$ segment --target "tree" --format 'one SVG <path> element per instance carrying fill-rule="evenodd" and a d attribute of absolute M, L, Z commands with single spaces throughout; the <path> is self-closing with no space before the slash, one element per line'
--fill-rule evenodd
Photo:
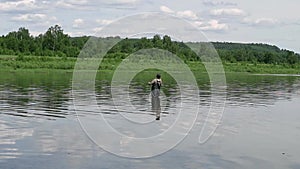
<path fill-rule="evenodd" d="M 18 47 L 20 52 L 23 53 L 30 53 L 29 50 L 29 48 L 33 46 L 32 42 L 33 38 L 33 37 L 30 36 L 29 30 L 23 27 L 19 28 L 19 29 L 17 33 Z"/>
<path fill-rule="evenodd" d="M 166 35 L 164 36 L 163 37 L 163 43 L 164 49 L 171 49 L 172 47 L 172 42 L 170 37 Z"/>
<path fill-rule="evenodd" d="M 287 58 L 287 62 L 290 64 L 295 64 L 300 61 L 298 59 L 297 57 L 298 56 L 293 53 L 295 52 L 288 51 Z"/>
<path fill-rule="evenodd" d="M 154 47 L 153 46 L 152 42 L 145 37 L 143 37 L 138 41 L 137 42 L 135 46 L 136 50 L 145 49 L 150 48 Z"/>
<path fill-rule="evenodd" d="M 18 46 L 17 32 L 13 31 L 14 32 L 9 32 L 7 36 L 5 37 L 5 41 L 7 49 L 8 49 L 12 50 L 16 52 L 19 51 Z"/>
<path fill-rule="evenodd" d="M 126 53 L 132 53 L 133 51 L 133 45 L 128 38 L 126 38 L 118 44 L 122 45 L 121 46 L 121 52 Z"/>
<path fill-rule="evenodd" d="M 46 49 L 54 51 L 58 51 L 62 49 L 70 43 L 68 35 L 64 34 L 62 28 L 58 25 L 53 26 L 49 28 L 45 34 L 44 33 L 43 40 L 43 48 Z"/>
<path fill-rule="evenodd" d="M 160 36 L 158 35 L 154 35 L 153 39 L 152 40 L 153 46 L 156 48 L 162 49 L 163 48 L 163 44 Z"/>
<path fill-rule="evenodd" d="M 277 63 L 277 59 L 273 53 L 268 52 L 264 54 L 264 63 L 269 64 L 276 64 Z"/>

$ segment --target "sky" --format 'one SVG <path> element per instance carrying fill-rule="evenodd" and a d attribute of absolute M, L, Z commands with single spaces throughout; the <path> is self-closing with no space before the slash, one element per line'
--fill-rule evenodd
<path fill-rule="evenodd" d="M 0 35 L 5 35 L 9 32 L 16 31 L 21 27 L 29 29 L 31 34 L 35 36 L 41 33 L 45 33 L 49 27 L 58 24 L 63 28 L 64 32 L 72 36 L 93 35 L 103 27 L 114 22 L 114 21 L 131 15 L 148 12 L 159 12 L 174 16 L 185 20 L 197 27 L 207 38 L 210 41 L 253 43 L 265 43 L 273 45 L 300 53 L 300 9 L 300 0 L 251 0 L 184 0 L 109 0 L 11 0 L 0 0 L 0 23 L 1 27 L 0 31 Z"/>

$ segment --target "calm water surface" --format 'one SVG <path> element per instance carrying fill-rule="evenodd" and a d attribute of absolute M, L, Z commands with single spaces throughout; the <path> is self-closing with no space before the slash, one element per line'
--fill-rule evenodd
<path fill-rule="evenodd" d="M 76 169 L 103 168 L 161 168 L 165 169 L 178 168 L 201 168 L 205 169 L 228 168 L 286 168 L 295 169 L 300 167 L 300 77 L 294 76 L 282 76 L 231 74 L 227 75 L 227 100 L 222 122 L 212 137 L 205 144 L 199 144 L 198 139 L 205 117 L 205 111 L 209 110 L 210 96 L 210 88 L 207 79 L 199 77 L 200 101 L 201 111 L 192 130 L 185 140 L 173 149 L 161 155 L 146 159 L 131 159 L 118 157 L 103 150 L 93 143 L 82 130 L 77 118 L 73 103 L 72 92 L 72 73 L 60 72 L 31 73 L 27 72 L 2 72 L 0 78 L 0 168 L 6 169 L 10 168 L 19 169 L 27 168 L 36 169 L 72 168 Z M 135 80 L 129 90 L 132 104 L 140 112 L 122 112 L 133 118 L 139 118 L 143 121 L 155 124 L 146 132 L 135 128 L 134 133 L 155 135 L 162 132 L 158 129 L 168 128 L 177 117 L 177 107 L 180 102 L 180 92 L 177 85 L 165 83 L 161 104 L 162 108 L 160 121 L 155 121 L 155 113 L 151 113 L 151 100 L 149 96 L 149 87 L 144 85 L 141 80 Z M 102 112 L 78 110 L 79 115 L 87 117 L 93 117 L 102 113 L 115 128 L 127 135 L 131 126 L 118 116 L 117 108 L 113 106 L 108 79 L 110 75 L 100 74 L 96 81 L 96 90 L 97 100 Z M 83 91 L 82 95 L 88 95 L 91 91 Z"/>

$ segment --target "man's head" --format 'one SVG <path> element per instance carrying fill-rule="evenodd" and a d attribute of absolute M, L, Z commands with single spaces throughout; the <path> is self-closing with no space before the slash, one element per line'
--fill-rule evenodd
<path fill-rule="evenodd" d="M 161 77 L 160 73 L 159 75 L 158 73 L 156 76 L 157 79 L 160 79 Z"/>

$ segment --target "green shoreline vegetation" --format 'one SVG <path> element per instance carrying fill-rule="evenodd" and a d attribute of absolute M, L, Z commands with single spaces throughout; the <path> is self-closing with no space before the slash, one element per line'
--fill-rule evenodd
<path fill-rule="evenodd" d="M 53 70 L 51 69 L 72 71 L 77 60 L 78 55 L 90 37 L 86 36 L 78 37 L 71 37 L 63 32 L 60 26 L 56 25 L 47 29 L 46 33 L 33 37 L 26 28 L 21 28 L 17 31 L 10 32 L 6 35 L 0 36 L 0 70 L 5 71 L 42 69 Z M 238 72 L 268 74 L 300 74 L 300 55 L 292 51 L 280 49 L 278 47 L 265 44 L 248 44 L 219 42 L 211 42 L 218 53 L 223 63 L 224 69 L 226 73 L 233 72 Z M 121 41 L 108 51 L 101 64 L 98 70 L 106 70 L 108 71 L 115 70 L 120 62 L 129 55 L 143 49 L 148 49 L 155 48 L 169 51 L 181 58 L 190 68 L 194 72 L 201 72 L 206 73 L 205 68 L 197 54 L 196 54 L 187 46 L 198 46 L 203 55 L 209 55 L 211 48 L 210 44 L 202 42 L 187 43 L 172 41 L 170 37 L 166 35 L 162 37 L 156 34 L 153 38 L 129 39 L 122 39 L 116 37 Z"/>

